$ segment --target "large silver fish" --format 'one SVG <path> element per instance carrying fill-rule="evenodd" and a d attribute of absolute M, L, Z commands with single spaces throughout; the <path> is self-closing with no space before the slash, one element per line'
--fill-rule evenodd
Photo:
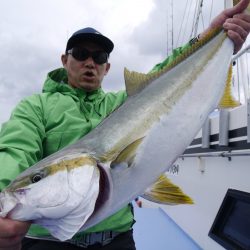
<path fill-rule="evenodd" d="M 0 216 L 4 217 L 8 214 L 11 218 L 21 220 L 30 220 L 48 229 L 52 235 L 60 240 L 67 240 L 80 230 L 84 230 L 96 224 L 117 211 L 137 196 L 143 194 L 146 188 L 155 182 L 160 175 L 165 172 L 190 143 L 201 127 L 208 114 L 216 107 L 223 92 L 225 82 L 233 51 L 233 44 L 222 31 L 212 38 L 208 38 L 194 45 L 172 65 L 158 73 L 146 75 L 125 71 L 125 76 L 127 91 L 129 96 L 125 103 L 116 110 L 91 132 L 78 142 L 44 159 L 21 174 L 0 194 Z"/>

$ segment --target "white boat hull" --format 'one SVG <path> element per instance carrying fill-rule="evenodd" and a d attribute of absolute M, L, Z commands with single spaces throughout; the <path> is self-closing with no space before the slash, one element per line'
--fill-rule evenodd
<path fill-rule="evenodd" d="M 219 119 L 218 115 L 214 115 L 210 120 L 211 127 L 210 138 L 211 140 L 209 148 L 202 148 L 201 131 L 197 136 L 189 148 L 184 152 L 183 157 L 179 158 L 167 173 L 168 177 L 176 184 L 180 186 L 186 194 L 187 194 L 194 200 L 195 204 L 191 205 L 167 206 L 163 205 L 161 206 L 168 215 L 203 249 L 214 250 L 225 249 L 214 240 L 208 236 L 208 234 L 228 189 L 234 189 L 250 193 L 250 183 L 249 179 L 250 173 L 250 143 L 247 143 L 247 109 L 245 105 L 229 111 L 229 142 L 228 146 L 219 146 Z M 229 157 L 222 157 L 218 155 L 227 153 Z"/>

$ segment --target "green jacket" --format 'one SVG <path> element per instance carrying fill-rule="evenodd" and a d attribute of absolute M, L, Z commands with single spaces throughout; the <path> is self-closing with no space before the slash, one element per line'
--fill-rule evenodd
<path fill-rule="evenodd" d="M 89 93 L 79 89 L 74 89 L 67 84 L 67 77 L 64 69 L 58 69 L 49 73 L 44 85 L 43 93 L 33 95 L 21 101 L 12 113 L 10 120 L 3 125 L 0 134 L 0 191 L 6 186 L 18 175 L 26 169 L 45 157 L 55 152 L 64 147 L 77 141 L 98 125 L 104 118 L 122 104 L 126 98 L 126 92 L 122 91 L 115 93 L 104 93 L 102 89 Z M 133 223 L 133 215 L 129 205 L 85 232 L 96 232 L 110 230 L 121 232 L 129 230 Z M 154 67 L 152 71 L 157 71 L 170 62 L 185 49 L 186 46 L 175 50 L 172 56 Z M 34 236 L 47 235 L 47 231 L 35 225 L 33 225 L 28 233 Z"/>

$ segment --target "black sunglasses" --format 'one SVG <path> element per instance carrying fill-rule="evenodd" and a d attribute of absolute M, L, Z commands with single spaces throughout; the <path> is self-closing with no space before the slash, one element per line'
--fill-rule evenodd
<path fill-rule="evenodd" d="M 103 51 L 90 51 L 85 48 L 79 48 L 75 47 L 67 51 L 67 54 L 71 54 L 75 59 L 79 61 L 83 61 L 90 57 L 92 57 L 93 61 L 97 64 L 103 64 L 107 62 L 108 58 L 108 53 Z"/>

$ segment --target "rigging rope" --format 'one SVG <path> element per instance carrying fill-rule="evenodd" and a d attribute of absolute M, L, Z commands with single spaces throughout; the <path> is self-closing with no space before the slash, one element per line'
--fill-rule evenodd
<path fill-rule="evenodd" d="M 201 11 L 201 15 L 202 25 L 202 30 L 205 30 L 204 19 L 203 13 Z"/>
<path fill-rule="evenodd" d="M 167 28 L 167 56 L 169 56 L 169 33 L 168 35 L 169 31 L 168 16 L 168 8 L 167 6 L 166 12 L 167 18 L 166 20 L 167 24 L 166 22 Z"/>
<path fill-rule="evenodd" d="M 178 38 L 177 36 L 176 46 L 174 47 L 178 47 L 179 43 L 178 45 L 180 37 L 182 29 L 182 28 L 186 14 L 187 14 L 187 7 L 189 0 L 186 0 L 185 9 L 183 17 L 182 15 L 182 20 L 181 25 L 179 31 Z M 187 19 L 186 22 L 188 21 Z"/>
<path fill-rule="evenodd" d="M 197 11 L 196 20 L 193 28 L 193 32 L 191 34 L 190 40 L 192 37 L 196 37 L 197 36 L 198 26 L 200 16 L 202 12 L 203 2 L 203 0 L 200 0 L 200 2 L 198 6 Z"/>
<path fill-rule="evenodd" d="M 184 42 L 186 32 L 189 19 L 189 18 L 191 11 L 192 4 L 193 0 L 191 0 L 191 4 L 190 2 L 189 7 L 187 14 L 188 12 L 187 20 L 185 24 L 184 30 L 181 42 L 182 45 Z"/>
<path fill-rule="evenodd" d="M 193 20 L 192 28 L 189 39 L 191 39 L 193 36 L 195 25 L 195 18 Z M 198 10 L 198 4 L 199 0 L 196 0 L 195 10 L 194 15 L 194 17 L 197 17 L 198 15 L 197 16 Z"/>
<path fill-rule="evenodd" d="M 213 5 L 214 1 L 212 0 L 210 11 L 209 20 L 209 24 L 211 22 L 213 9 Z"/>

